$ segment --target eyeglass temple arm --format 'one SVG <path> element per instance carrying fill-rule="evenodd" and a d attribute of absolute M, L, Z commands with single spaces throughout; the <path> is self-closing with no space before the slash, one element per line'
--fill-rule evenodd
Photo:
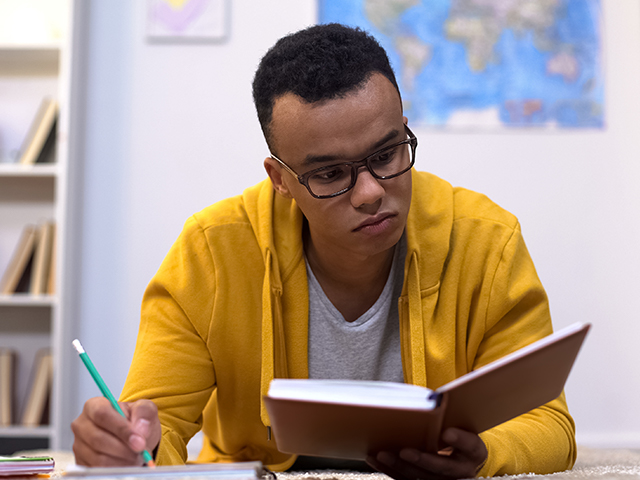
<path fill-rule="evenodd" d="M 295 177 L 302 183 L 301 177 L 283 161 L 273 154 L 271 152 L 270 157 L 275 160 L 281 165 L 291 174 Z"/>

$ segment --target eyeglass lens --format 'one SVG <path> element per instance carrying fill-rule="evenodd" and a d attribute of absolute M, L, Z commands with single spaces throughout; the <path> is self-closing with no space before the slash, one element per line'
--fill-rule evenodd
<path fill-rule="evenodd" d="M 316 195 L 321 196 L 332 195 L 343 190 L 348 189 L 355 180 L 357 173 L 356 169 L 365 166 L 360 162 L 356 162 L 352 164 L 341 164 L 330 166 L 317 170 L 307 178 L 309 189 Z M 402 144 L 389 147 L 378 152 L 372 156 L 367 158 L 368 164 L 376 177 L 383 178 L 400 174 L 407 170 L 411 164 L 411 148 L 409 144 Z"/>

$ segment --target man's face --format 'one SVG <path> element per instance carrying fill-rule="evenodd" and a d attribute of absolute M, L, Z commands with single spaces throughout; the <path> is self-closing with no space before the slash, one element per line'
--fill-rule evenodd
<path fill-rule="evenodd" d="M 336 163 L 360 160 L 380 149 L 406 139 L 400 99 L 393 85 L 382 74 L 373 74 L 364 86 L 341 98 L 308 104 L 292 93 L 286 94 L 275 101 L 271 126 L 273 153 L 300 175 L 311 170 Z M 397 243 L 404 230 L 411 200 L 411 172 L 389 180 L 376 180 L 365 167 L 360 170 L 355 187 L 338 197 L 323 199 L 314 198 L 298 180 L 273 159 L 267 158 L 265 165 L 275 187 L 282 195 L 293 197 L 308 221 L 311 241 L 317 250 L 337 255 L 345 254 L 368 257 L 385 252 Z"/>

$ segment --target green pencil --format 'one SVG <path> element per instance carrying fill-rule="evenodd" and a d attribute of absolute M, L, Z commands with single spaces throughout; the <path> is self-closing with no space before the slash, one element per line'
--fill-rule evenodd
<path fill-rule="evenodd" d="M 122 417 L 126 418 L 126 416 L 120 407 L 117 401 L 108 388 L 106 384 L 96 369 L 88 355 L 83 348 L 78 339 L 75 339 L 72 343 L 89 372 L 92 377 L 99 388 L 103 396 L 107 398 L 113 407 Z M 143 450 L 142 455 L 146 464 L 151 467 L 155 467 L 155 463 L 151 455 L 147 450 Z"/>

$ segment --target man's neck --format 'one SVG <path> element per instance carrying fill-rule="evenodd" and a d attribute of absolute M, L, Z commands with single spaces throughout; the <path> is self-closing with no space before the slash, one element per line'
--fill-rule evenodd
<path fill-rule="evenodd" d="M 334 251 L 327 255 L 313 244 L 309 234 L 305 242 L 305 253 L 310 266 L 324 293 L 348 322 L 354 321 L 367 311 L 376 302 L 383 290 L 388 278 L 392 266 L 395 247 L 374 256 L 341 255 Z"/>

